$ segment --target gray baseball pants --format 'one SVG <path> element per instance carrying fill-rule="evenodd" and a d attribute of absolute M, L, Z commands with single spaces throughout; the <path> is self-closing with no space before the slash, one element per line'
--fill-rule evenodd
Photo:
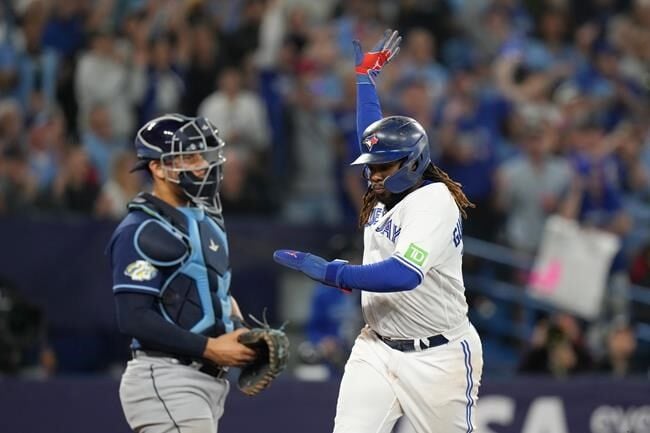
<path fill-rule="evenodd" d="M 218 420 L 223 416 L 225 400 L 229 390 L 229 382 L 224 378 L 219 379 L 198 371 L 197 367 L 182 365 L 175 358 L 139 356 L 129 362 L 122 378 L 119 392 L 123 410 L 129 426 L 137 433 L 216 433 L 218 429 Z"/>

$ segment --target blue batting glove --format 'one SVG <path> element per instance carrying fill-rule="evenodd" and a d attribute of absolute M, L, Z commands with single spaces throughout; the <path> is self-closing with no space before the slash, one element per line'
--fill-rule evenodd
<path fill-rule="evenodd" d="M 300 271 L 315 280 L 330 286 L 341 288 L 340 281 L 340 277 L 342 269 L 348 262 L 344 260 L 336 260 L 329 262 L 318 256 L 308 253 L 291 250 L 276 250 L 273 256 L 274 260 L 278 263 L 289 268 Z"/>

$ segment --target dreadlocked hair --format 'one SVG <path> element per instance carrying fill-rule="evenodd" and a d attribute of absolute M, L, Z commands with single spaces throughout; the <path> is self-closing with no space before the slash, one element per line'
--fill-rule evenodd
<path fill-rule="evenodd" d="M 360 228 L 363 228 L 369 219 L 370 214 L 372 210 L 375 206 L 377 202 L 377 198 L 375 193 L 371 186 L 369 185 L 367 190 L 363 197 L 363 202 L 359 217 L 358 224 Z"/>
<path fill-rule="evenodd" d="M 423 174 L 423 179 L 435 182 L 442 182 L 448 188 L 454 199 L 458 207 L 463 218 L 467 218 L 466 208 L 475 208 L 475 204 L 468 199 L 462 190 L 462 184 L 451 179 L 447 173 L 432 163 L 430 163 Z M 377 205 L 378 198 L 370 185 L 363 197 L 363 202 L 358 223 L 360 228 L 364 227 L 368 220 L 372 209 Z"/>
<path fill-rule="evenodd" d="M 469 200 L 462 190 L 462 184 L 451 179 L 447 173 L 432 163 L 431 163 L 424 172 L 423 178 L 427 180 L 438 181 L 444 183 L 447 187 L 452 195 L 459 209 L 463 219 L 467 219 L 467 215 L 466 208 L 476 208 L 475 204 Z"/>

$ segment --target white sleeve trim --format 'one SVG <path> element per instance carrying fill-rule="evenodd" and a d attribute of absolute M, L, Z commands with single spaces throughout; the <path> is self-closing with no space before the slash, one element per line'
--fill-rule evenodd
<path fill-rule="evenodd" d="M 126 291 L 133 292 L 144 292 L 148 293 L 159 294 L 160 290 L 157 288 L 149 286 L 138 285 L 126 284 L 119 284 L 113 286 L 113 292 L 117 293 Z"/>

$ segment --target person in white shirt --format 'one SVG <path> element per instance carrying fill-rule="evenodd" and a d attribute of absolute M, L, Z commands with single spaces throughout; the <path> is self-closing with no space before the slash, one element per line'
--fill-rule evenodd
<path fill-rule="evenodd" d="M 198 115 L 209 119 L 212 123 L 220 125 L 220 132 L 231 147 L 236 149 L 246 155 L 247 159 L 265 150 L 269 147 L 270 130 L 265 109 L 258 95 L 241 87 L 241 71 L 236 68 L 226 68 L 219 77 L 219 90 L 207 97 L 198 108 Z"/>
<path fill-rule="evenodd" d="M 304 273 L 313 279 L 344 290 L 362 289 L 362 310 L 366 325 L 354 344 L 340 387 L 334 433 L 390 433 L 398 419 L 405 416 L 417 433 L 474 432 L 476 406 L 483 365 L 480 337 L 468 319 L 462 272 L 462 220 L 466 208 L 472 206 L 459 185 L 431 162 L 428 137 L 421 125 L 412 118 L 400 116 L 382 117 L 373 80 L 383 66 L 398 52 L 400 39 L 397 32 L 387 31 L 382 41 L 368 53 L 362 54 L 359 43 L 355 41 L 357 84 L 357 125 L 362 154 L 353 164 L 363 164 L 368 186 L 359 222 L 364 228 L 363 265 L 351 265 L 341 260 L 328 261 L 312 254 L 290 250 L 279 250 L 274 253 L 275 262 Z"/>

